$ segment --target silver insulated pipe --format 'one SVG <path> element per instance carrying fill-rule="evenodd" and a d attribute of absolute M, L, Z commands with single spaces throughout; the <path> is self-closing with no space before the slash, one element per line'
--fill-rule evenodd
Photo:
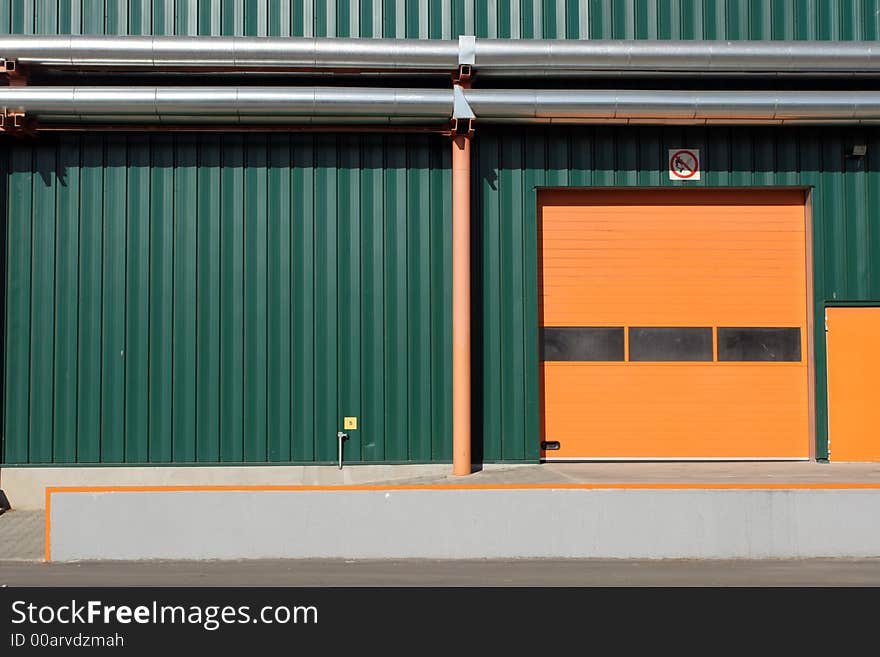
<path fill-rule="evenodd" d="M 494 90 L 475 89 L 464 91 L 470 107 L 481 123 L 560 123 L 583 124 L 618 123 L 629 124 L 838 124 L 864 124 L 880 122 L 880 91 L 676 91 L 638 90 Z"/>
<path fill-rule="evenodd" d="M 192 69 L 204 72 L 230 70 L 339 70 L 356 72 L 363 71 L 450 71 L 458 67 L 458 42 L 437 40 L 326 38 L 112 36 L 36 36 L 0 36 L 0 58 L 15 60 L 18 64 L 43 68 L 100 70 L 105 71 L 135 69 Z"/>
<path fill-rule="evenodd" d="M 585 75 L 750 74 L 773 75 L 810 74 L 880 74 L 880 43 L 873 41 L 719 41 L 476 39 L 470 36 L 454 40 L 331 38 L 111 36 L 57 35 L 0 36 L 0 57 L 23 65 L 42 68 L 87 70 L 176 69 L 207 71 L 274 70 L 365 72 L 369 71 L 402 72 L 412 71 L 449 73 L 463 64 L 472 65 L 481 76 L 574 76 Z"/>
<path fill-rule="evenodd" d="M 370 124 L 402 123 L 407 124 L 440 123 L 452 115 L 454 93 L 450 90 L 323 87 L 0 87 L 0 105 L 7 113 L 21 112 L 44 123 L 107 122 L 117 123 L 218 124 L 305 124 L 309 123 Z"/>
<path fill-rule="evenodd" d="M 643 40 L 522 40 L 476 39 L 473 63 L 480 75 L 531 75 L 542 76 L 688 74 L 708 75 L 751 74 L 771 75 L 880 73 L 880 43 L 869 41 L 695 41 Z"/>
<path fill-rule="evenodd" d="M 880 123 L 880 91 L 652 91 L 630 90 L 561 90 L 411 89 L 316 87 L 0 87 L 0 107 L 8 113 L 22 113 L 43 123 L 100 122 L 174 124 L 212 123 L 217 124 L 362 124 L 436 124 L 450 120 L 454 113 L 454 93 L 460 93 L 479 123 L 560 123 L 583 124 L 622 123 L 655 124 L 867 124 Z"/>

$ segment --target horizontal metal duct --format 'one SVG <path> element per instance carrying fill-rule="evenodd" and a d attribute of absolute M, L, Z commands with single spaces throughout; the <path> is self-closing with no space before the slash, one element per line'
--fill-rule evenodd
<path fill-rule="evenodd" d="M 445 73 L 458 67 L 458 42 L 446 40 L 242 37 L 81 36 L 77 35 L 53 36 L 0 36 L 0 57 L 25 65 L 49 68 L 99 69 L 103 71 L 133 69 L 178 69 L 221 70 L 230 69 L 353 70 L 405 71 L 434 70 Z"/>
<path fill-rule="evenodd" d="M 775 124 L 792 123 L 825 124 L 846 123 L 853 124 L 880 122 L 880 91 L 671 91 L 637 90 L 495 90 L 473 89 L 464 92 L 472 110 L 481 122 L 512 123 L 567 123 L 584 124 L 607 123 L 682 124 L 741 124 L 758 123 Z"/>
<path fill-rule="evenodd" d="M 478 39 L 475 45 L 475 66 L 481 74 L 504 75 L 548 75 L 685 73 L 690 74 L 725 74 L 742 73 L 772 75 L 815 73 L 829 74 L 880 73 L 880 43 L 867 41 L 696 41 L 630 40 L 522 40 Z"/>
<path fill-rule="evenodd" d="M 187 123 L 270 123 L 287 124 L 310 123 L 436 123 L 447 120 L 452 114 L 453 90 L 318 87 L 0 87 L 0 105 L 9 113 L 20 112 L 46 123 L 60 122 Z"/>
<path fill-rule="evenodd" d="M 0 36 L 0 57 L 34 67 L 113 70 L 140 69 L 250 70 L 383 71 L 422 71 L 448 73 L 462 64 L 471 64 L 483 75 L 535 75 L 539 76 L 617 74 L 728 74 L 747 73 L 767 75 L 805 74 L 880 74 L 880 43 L 873 41 L 712 41 L 476 39 L 464 36 L 460 40 L 396 39 L 239 37 L 60 36 Z"/>
<path fill-rule="evenodd" d="M 21 113 L 45 123 L 81 122 L 279 124 L 318 123 L 377 123 L 418 124 L 446 122 L 453 117 L 453 90 L 313 87 L 0 87 L 0 106 L 8 113 Z M 557 123 L 732 124 L 765 123 L 855 124 L 880 122 L 880 91 L 697 91 L 586 90 L 505 90 L 467 89 L 459 91 L 479 122 L 506 123 Z"/>

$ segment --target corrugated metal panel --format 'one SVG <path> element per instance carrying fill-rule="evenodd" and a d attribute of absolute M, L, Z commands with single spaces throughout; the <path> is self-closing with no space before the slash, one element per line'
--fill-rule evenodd
<path fill-rule="evenodd" d="M 818 457 L 826 457 L 826 348 L 821 332 L 825 303 L 880 301 L 880 129 L 853 130 L 829 128 L 651 128 L 600 127 L 563 129 L 483 129 L 475 143 L 478 161 L 474 223 L 477 229 L 475 301 L 483 352 L 476 395 L 483 410 L 476 420 L 482 428 L 487 460 L 537 457 L 538 413 L 537 303 L 536 186 L 673 186 L 685 184 L 668 180 L 666 156 L 668 147 L 701 148 L 703 172 L 701 181 L 687 184 L 705 187 L 784 185 L 813 187 L 814 291 L 815 324 L 818 329 L 814 352 L 817 364 Z M 853 143 L 867 143 L 869 156 L 863 160 L 845 157 L 845 149 Z"/>
<path fill-rule="evenodd" d="M 451 459 L 451 344 L 449 151 L 444 140 L 414 136 L 133 136 L 43 137 L 37 142 L 12 142 L 3 165 L 9 265 L 6 290 L 5 463 L 286 462 L 333 461 L 343 415 L 359 416 L 359 426 L 344 447 L 347 461 L 425 461 Z"/>
<path fill-rule="evenodd" d="M 503 38 L 739 39 L 781 39 L 872 40 L 880 37 L 880 0 L 781 0 L 774 2 L 747 0 L 503 0 L 488 2 L 473 0 L 250 0 L 15 0 L 0 7 L 0 33 L 70 33 L 99 34 L 327 36 L 454 38 L 462 34 Z"/>
<path fill-rule="evenodd" d="M 347 460 L 446 460 L 450 453 L 448 150 L 440 140 L 408 138 L 260 137 L 67 137 L 11 147 L 1 189 L 8 197 L 6 317 L 5 462 L 330 461 L 341 414 L 359 414 L 362 427 L 345 446 Z M 880 205 L 880 138 L 868 130 L 869 159 L 863 163 L 842 157 L 851 134 L 834 130 L 601 128 L 595 129 L 481 131 L 477 143 L 474 286 L 476 363 L 475 426 L 486 460 L 532 460 L 538 454 L 535 185 L 667 185 L 663 155 L 670 144 L 704 148 L 706 172 L 701 185 L 814 185 L 816 325 L 826 302 L 880 300 L 880 238 L 876 210 Z M 749 0 L 498 0 L 293 0 L 19 0 L 0 6 L 0 33 L 275 35 L 453 38 L 461 34 L 503 38 L 880 39 L 880 0 L 756 2 Z M 824 456 L 824 341 L 816 340 L 819 456 Z"/>
<path fill-rule="evenodd" d="M 450 411 L 449 164 L 446 143 L 429 137 L 166 137 L 67 137 L 15 143 L 8 151 L 7 228 L 5 462 L 331 461 L 341 415 L 359 415 L 362 427 L 345 446 L 350 461 L 448 460 Z M 821 326 L 825 303 L 880 301 L 880 131 L 823 128 L 602 128 L 482 130 L 476 140 L 474 236 L 475 429 L 486 461 L 536 459 L 538 427 L 536 186 L 667 186 L 665 150 L 676 145 L 703 149 L 703 186 L 805 185 L 813 187 L 816 326 Z M 816 340 L 819 455 L 824 455 L 825 346 Z M 863 140 L 869 147 L 867 160 L 845 158 L 846 146 Z"/>

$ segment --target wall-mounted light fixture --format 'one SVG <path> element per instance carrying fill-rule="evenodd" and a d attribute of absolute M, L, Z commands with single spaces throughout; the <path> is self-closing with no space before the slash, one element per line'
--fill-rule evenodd
<path fill-rule="evenodd" d="M 867 148 L 866 144 L 852 144 L 847 150 L 847 157 L 860 158 L 866 155 Z"/>

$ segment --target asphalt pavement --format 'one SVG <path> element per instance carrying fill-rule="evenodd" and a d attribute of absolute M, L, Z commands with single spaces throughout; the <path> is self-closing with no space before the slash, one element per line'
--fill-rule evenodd
<path fill-rule="evenodd" d="M 301 560 L 132 562 L 45 563 L 29 561 L 0 561 L 0 586 L 295 586 L 622 586 L 880 586 L 880 559 L 857 560 L 833 559 L 733 561 L 659 560 L 465 560 L 459 561 L 391 560 L 381 561 Z"/>

